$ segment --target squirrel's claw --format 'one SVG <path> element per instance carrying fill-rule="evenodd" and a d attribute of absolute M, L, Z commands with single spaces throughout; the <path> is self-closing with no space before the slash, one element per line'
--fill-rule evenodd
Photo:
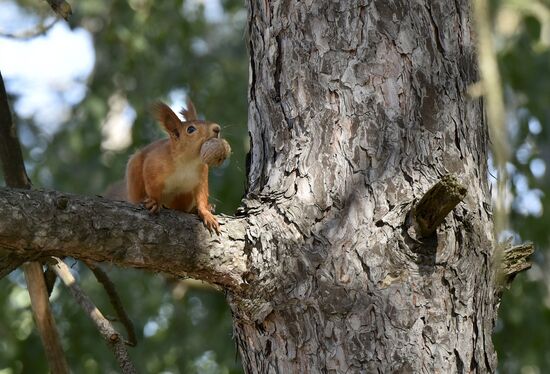
<path fill-rule="evenodd" d="M 215 231 L 217 235 L 220 235 L 220 226 L 217 220 L 213 214 L 208 210 L 199 214 L 204 224 L 211 234 L 213 230 L 214 231 Z"/>
<path fill-rule="evenodd" d="M 155 200 L 149 197 L 146 197 L 143 202 L 145 207 L 149 212 L 151 214 L 157 214 L 160 210 L 160 204 Z"/>

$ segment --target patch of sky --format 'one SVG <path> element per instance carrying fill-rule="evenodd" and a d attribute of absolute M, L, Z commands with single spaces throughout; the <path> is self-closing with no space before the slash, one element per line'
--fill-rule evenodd
<path fill-rule="evenodd" d="M 57 22 L 45 35 L 26 40 L 13 39 L 0 37 L 0 68 L 9 92 L 17 97 L 14 108 L 22 118 L 33 118 L 46 133 L 53 134 L 64 120 L 67 120 L 70 113 L 70 107 L 80 102 L 86 95 L 86 82 L 93 69 L 95 58 L 92 37 L 88 32 L 81 28 L 70 29 L 65 22 Z M 34 27 L 39 22 L 37 18 L 22 11 L 13 2 L 1 2 L 0 7 L 0 23 L 3 27 L 2 31 L 15 33 Z"/>

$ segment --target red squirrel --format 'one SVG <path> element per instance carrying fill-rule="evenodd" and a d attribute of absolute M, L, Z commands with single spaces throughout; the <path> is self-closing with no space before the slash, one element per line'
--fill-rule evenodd
<path fill-rule="evenodd" d="M 208 201 L 209 192 L 208 183 L 208 165 L 202 161 L 200 155 L 201 147 L 207 140 L 219 137 L 221 129 L 218 124 L 198 119 L 195 107 L 189 99 L 186 110 L 182 109 L 181 114 L 186 118 L 182 123 L 176 115 L 165 103 L 156 103 L 153 109 L 156 118 L 170 137 L 156 141 L 139 150 L 129 159 L 126 170 L 126 188 L 128 200 L 133 203 L 143 203 L 150 213 L 158 213 L 161 206 L 189 213 L 196 211 L 209 231 L 215 230 L 219 235 L 219 224 L 211 211 L 211 207 Z"/>

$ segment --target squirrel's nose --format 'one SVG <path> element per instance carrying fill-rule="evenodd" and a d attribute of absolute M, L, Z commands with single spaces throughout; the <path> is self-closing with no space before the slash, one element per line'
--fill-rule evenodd
<path fill-rule="evenodd" d="M 219 125 L 215 124 L 212 126 L 212 130 L 216 135 L 218 138 L 221 130 L 221 127 Z"/>

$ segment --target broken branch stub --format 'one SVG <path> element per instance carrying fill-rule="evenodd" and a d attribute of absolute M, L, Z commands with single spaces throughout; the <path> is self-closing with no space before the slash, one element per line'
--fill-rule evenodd
<path fill-rule="evenodd" d="M 413 216 L 416 223 L 418 235 L 422 237 L 427 237 L 433 234 L 439 225 L 443 222 L 445 218 L 466 196 L 467 190 L 453 175 L 445 175 L 442 179 L 426 192 L 420 201 L 413 210 Z"/>
<path fill-rule="evenodd" d="M 501 269 L 503 278 L 503 286 L 509 286 L 517 274 L 530 268 L 532 264 L 528 261 L 530 256 L 534 253 L 534 245 L 530 241 L 522 244 L 505 248 L 503 248 Z"/>

